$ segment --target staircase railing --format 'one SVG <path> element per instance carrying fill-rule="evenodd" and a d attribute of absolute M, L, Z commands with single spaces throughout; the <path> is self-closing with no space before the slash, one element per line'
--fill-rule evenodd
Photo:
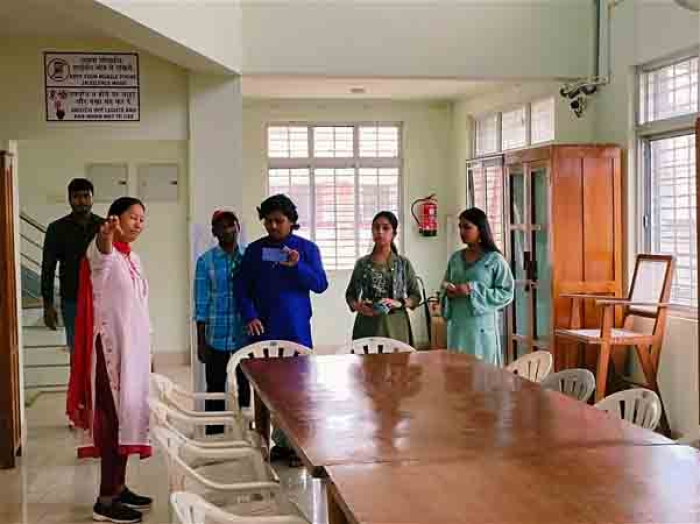
<path fill-rule="evenodd" d="M 22 246 L 20 250 L 20 254 L 23 269 L 31 274 L 40 284 L 42 264 L 36 255 L 43 252 L 43 244 L 47 229 L 44 225 L 24 211 L 20 211 L 20 216 L 21 222 L 31 231 L 35 232 L 34 236 L 30 235 L 22 228 L 20 228 L 20 237 L 22 241 Z M 35 299 L 41 299 L 40 285 L 38 291 L 27 285 L 22 286 L 23 295 Z M 54 274 L 54 285 L 57 295 L 58 285 L 58 277 Z M 32 247 L 38 253 L 29 253 L 25 248 L 27 245 Z M 35 239 L 38 235 L 41 240 Z"/>
<path fill-rule="evenodd" d="M 31 355 L 27 352 L 23 371 L 25 375 L 25 390 L 35 392 L 61 390 L 66 388 L 69 365 L 69 359 L 66 354 L 55 354 L 57 346 L 53 343 L 40 342 L 36 343 L 28 342 L 33 335 L 27 334 L 25 340 L 24 351 L 31 351 Z M 43 246 L 47 228 L 37 220 L 25 212 L 20 212 L 20 234 L 21 240 L 20 252 L 22 273 L 22 293 L 23 299 L 30 299 L 24 306 L 30 309 L 38 306 L 37 302 L 41 302 L 41 275 Z M 54 275 L 55 296 L 58 296 L 58 277 Z M 61 314 L 58 321 L 61 322 Z"/>

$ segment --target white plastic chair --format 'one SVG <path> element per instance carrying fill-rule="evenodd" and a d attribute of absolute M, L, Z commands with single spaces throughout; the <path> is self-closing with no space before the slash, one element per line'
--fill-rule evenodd
<path fill-rule="evenodd" d="M 373 354 L 400 353 L 416 352 L 415 348 L 401 341 L 383 337 L 367 337 L 352 341 L 351 344 L 341 351 L 352 354 Z"/>
<path fill-rule="evenodd" d="M 559 372 L 550 374 L 541 381 L 541 386 L 545 389 L 553 390 L 580 401 L 587 402 L 595 390 L 596 381 L 593 373 L 586 369 L 567 369 Z"/>
<path fill-rule="evenodd" d="M 171 406 L 192 417 L 202 416 L 204 417 L 215 416 L 235 418 L 236 414 L 233 410 L 211 412 L 201 411 L 197 409 L 197 403 L 209 400 L 229 400 L 229 395 L 225 393 L 196 393 L 180 387 L 167 377 L 155 373 L 151 373 L 150 382 L 150 396 L 158 399 L 166 404 Z"/>
<path fill-rule="evenodd" d="M 227 379 L 230 403 L 236 413 L 242 415 L 243 419 L 248 423 L 254 421 L 254 414 L 252 406 L 253 391 L 251 386 L 251 407 L 241 408 L 238 401 L 238 384 L 235 370 L 242 360 L 250 358 L 288 358 L 300 356 L 312 355 L 313 351 L 309 348 L 300 344 L 294 342 L 281 340 L 270 340 L 255 343 L 240 349 L 231 356 L 227 365 Z"/>
<path fill-rule="evenodd" d="M 166 404 L 154 397 L 149 397 L 148 402 L 151 414 L 151 419 L 153 427 L 164 427 L 180 435 L 189 442 L 198 446 L 206 448 L 249 447 L 255 444 L 251 434 L 242 430 L 238 422 L 234 418 L 213 416 L 207 417 L 192 417 Z M 209 436 L 205 435 L 205 429 L 209 426 L 223 426 L 224 432 L 220 434 Z"/>
<path fill-rule="evenodd" d="M 552 355 L 548 351 L 538 350 L 525 355 L 519 358 L 507 366 L 506 370 L 534 382 L 540 382 L 550 373 L 553 363 Z"/>
<path fill-rule="evenodd" d="M 178 520 L 173 524 L 310 524 L 307 520 L 299 516 L 287 515 L 283 516 L 245 517 L 232 514 L 217 507 L 206 501 L 198 495 L 187 492 L 175 492 L 170 496 L 171 506 Z"/>
<path fill-rule="evenodd" d="M 621 418 L 634 424 L 653 431 L 658 426 L 661 416 L 662 411 L 661 402 L 658 396 L 654 391 L 643 388 L 635 388 L 621 391 L 604 398 L 594 406 L 598 409 L 615 414 Z"/>
<path fill-rule="evenodd" d="M 188 442 L 175 432 L 163 427 L 155 427 L 152 434 L 165 456 L 167 468 L 169 492 L 182 491 L 197 493 L 216 506 L 241 516 L 268 516 L 297 514 L 298 512 L 282 493 L 279 479 L 273 469 L 265 461 L 260 453 L 251 448 L 206 449 Z"/>

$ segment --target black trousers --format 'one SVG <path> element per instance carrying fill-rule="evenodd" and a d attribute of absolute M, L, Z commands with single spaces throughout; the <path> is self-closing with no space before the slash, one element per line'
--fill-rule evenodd
<path fill-rule="evenodd" d="M 226 391 L 227 375 L 227 366 L 233 352 L 221 351 L 208 347 L 207 351 L 205 369 L 207 388 L 207 393 L 222 393 Z M 238 365 L 236 370 L 238 397 L 240 407 L 250 407 L 250 391 L 249 382 Z M 205 405 L 205 411 L 222 411 L 226 410 L 226 402 L 223 400 L 206 400 Z M 219 426 L 211 426 L 207 428 L 207 434 L 223 433 L 223 427 Z"/>

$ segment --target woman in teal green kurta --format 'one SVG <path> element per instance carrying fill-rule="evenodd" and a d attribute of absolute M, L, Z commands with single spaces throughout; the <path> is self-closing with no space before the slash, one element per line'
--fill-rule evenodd
<path fill-rule="evenodd" d="M 474 355 L 486 362 L 499 366 L 503 363 L 497 314 L 498 310 L 508 305 L 513 300 L 514 282 L 510 268 L 495 244 L 487 218 L 484 212 L 476 208 L 472 208 L 463 212 L 459 218 L 460 237 L 468 248 L 454 253 L 449 262 L 444 279 L 443 314 L 447 322 L 448 349 Z"/>
<path fill-rule="evenodd" d="M 420 296 L 416 275 L 409 260 L 399 255 L 393 242 L 397 233 L 398 221 L 392 212 L 382 211 L 373 218 L 372 233 L 375 244 L 371 254 L 359 259 L 356 264 L 346 291 L 346 300 L 351 310 L 357 313 L 353 330 L 353 340 L 368 337 L 386 337 L 413 345 L 413 338 L 408 311 L 420 303 Z"/>

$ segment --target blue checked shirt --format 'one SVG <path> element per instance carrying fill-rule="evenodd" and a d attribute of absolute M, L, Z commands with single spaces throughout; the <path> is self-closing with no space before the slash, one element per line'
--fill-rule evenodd
<path fill-rule="evenodd" d="M 234 281 L 238 276 L 242 259 L 242 252 L 238 250 L 232 254 L 228 254 L 217 245 L 199 257 L 196 267 L 195 280 L 195 320 L 206 324 L 206 342 L 213 349 L 223 351 L 235 351 L 246 344 L 245 326 L 242 321 L 238 311 L 238 303 L 234 289 Z"/>

